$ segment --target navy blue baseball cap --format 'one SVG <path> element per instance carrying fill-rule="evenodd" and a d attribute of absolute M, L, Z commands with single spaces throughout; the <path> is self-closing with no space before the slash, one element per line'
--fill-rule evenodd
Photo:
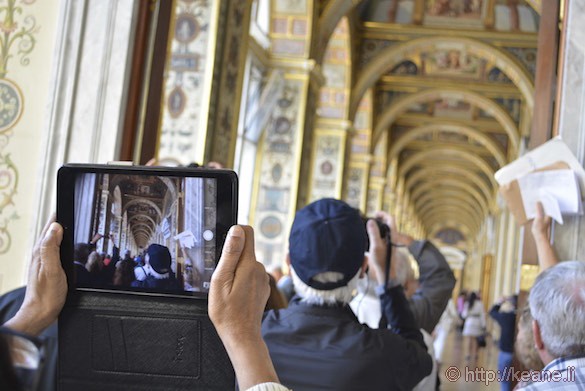
<path fill-rule="evenodd" d="M 305 284 L 318 290 L 329 290 L 345 286 L 356 274 L 363 263 L 366 249 L 367 235 L 365 225 L 358 210 L 339 200 L 333 199 L 322 199 L 310 204 L 298 211 L 293 222 L 289 239 L 289 253 L 291 264 L 296 274 Z M 344 276 L 340 281 L 323 283 L 312 278 L 322 272 L 339 272 Z"/>

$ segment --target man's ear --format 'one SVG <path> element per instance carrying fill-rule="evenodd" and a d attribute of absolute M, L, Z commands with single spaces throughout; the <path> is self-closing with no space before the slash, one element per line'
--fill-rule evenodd
<path fill-rule="evenodd" d="M 360 270 L 359 278 L 363 278 L 364 277 L 366 272 L 368 268 L 368 257 L 366 256 L 364 256 L 364 260 Z"/>
<path fill-rule="evenodd" d="M 285 261 L 288 268 L 290 269 L 291 262 L 290 259 L 290 255 L 288 251 L 286 254 Z"/>
<path fill-rule="evenodd" d="M 537 321 L 533 319 L 532 324 L 533 338 L 535 346 L 538 350 L 543 350 L 544 348 L 544 344 L 542 338 L 540 327 Z"/>

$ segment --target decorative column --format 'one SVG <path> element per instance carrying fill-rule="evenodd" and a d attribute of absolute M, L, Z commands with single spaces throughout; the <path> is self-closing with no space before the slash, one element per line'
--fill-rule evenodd
<path fill-rule="evenodd" d="M 159 159 L 172 158 L 183 164 L 194 162 L 203 163 L 210 160 L 215 160 L 229 167 L 233 164 L 239 110 L 248 39 L 251 0 L 233 0 L 202 2 L 190 0 L 176 0 L 171 26 L 169 53 L 165 70 L 166 76 L 162 102 L 158 149 L 157 154 Z"/>
<path fill-rule="evenodd" d="M 342 18 L 338 24 L 327 45 L 323 62 L 324 85 L 320 88 L 311 161 L 311 173 L 309 181 L 309 201 L 327 197 L 340 199 L 342 195 L 342 185 L 348 134 L 352 128 L 351 123 L 348 119 L 351 87 L 351 50 L 350 33 L 347 18 Z"/>
<path fill-rule="evenodd" d="M 370 88 L 364 95 L 359 105 L 354 122 L 355 133 L 351 139 L 351 149 L 349 161 L 346 172 L 344 189 L 344 200 L 350 205 L 363 211 L 366 211 L 367 192 L 366 190 L 368 185 L 371 157 L 369 153 L 371 140 L 373 111 L 373 93 Z"/>
<path fill-rule="evenodd" d="M 259 261 L 267 265 L 283 263 L 288 249 L 288 235 L 296 210 L 306 204 L 309 198 L 309 186 L 305 185 L 309 176 L 316 102 L 323 79 L 314 61 L 308 58 L 312 40 L 312 30 L 315 7 L 312 1 L 288 2 L 272 2 L 273 7 L 271 17 L 271 68 L 283 70 L 283 85 L 276 99 L 276 106 L 262 135 L 258 148 L 255 177 L 250 215 L 250 223 L 256 227 L 256 253 Z M 333 140 L 321 139 L 325 149 L 332 148 L 332 156 L 336 147 L 342 148 Z"/>
<path fill-rule="evenodd" d="M 386 174 L 387 161 L 388 133 L 386 132 L 379 139 L 375 147 L 372 165 L 370 170 L 369 181 L 367 196 L 367 215 L 370 216 L 377 211 L 382 209 L 383 203 L 383 193 L 386 182 L 385 174 Z"/>

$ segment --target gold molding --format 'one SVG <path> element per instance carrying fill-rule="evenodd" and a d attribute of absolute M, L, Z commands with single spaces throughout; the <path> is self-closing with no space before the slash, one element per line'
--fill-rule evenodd
<path fill-rule="evenodd" d="M 424 77 L 416 76 L 388 75 L 383 75 L 377 82 L 377 89 L 383 91 L 402 91 L 411 93 L 420 91 L 421 89 L 438 88 L 452 88 L 454 83 L 458 83 L 465 82 L 467 89 L 474 92 L 485 94 L 491 93 L 495 96 L 507 98 L 523 99 L 522 93 L 515 85 L 499 83 L 462 80 L 454 79 Z"/>
<path fill-rule="evenodd" d="M 394 122 L 394 124 L 415 127 L 423 125 L 434 124 L 438 125 L 445 124 L 449 124 L 453 123 L 453 119 L 431 117 L 425 114 L 403 113 Z M 485 133 L 502 134 L 508 134 L 502 127 L 500 123 L 495 120 L 487 119 L 468 120 L 466 119 L 457 119 L 457 124 L 477 129 Z"/>
<path fill-rule="evenodd" d="M 406 41 L 422 37 L 430 37 L 443 36 L 448 38 L 455 37 L 467 37 L 488 42 L 496 47 L 499 42 L 502 46 L 536 48 L 538 45 L 538 37 L 537 33 L 523 32 L 511 32 L 487 30 L 467 29 L 453 29 L 429 26 L 420 26 L 401 24 L 395 24 L 375 22 L 364 22 L 361 36 L 365 39 L 400 40 Z"/>

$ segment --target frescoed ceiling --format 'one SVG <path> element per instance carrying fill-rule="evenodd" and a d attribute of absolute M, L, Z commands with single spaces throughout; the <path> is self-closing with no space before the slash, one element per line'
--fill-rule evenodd
<path fill-rule="evenodd" d="M 355 8 L 357 43 L 356 74 L 350 110 L 354 115 L 366 90 L 373 89 L 373 126 L 369 151 L 373 153 L 380 141 L 387 143 L 386 179 L 396 188 L 397 182 L 404 181 L 404 195 L 427 234 L 446 244 L 464 246 L 478 234 L 487 216 L 495 211 L 497 189 L 492 173 L 518 156 L 520 141 L 529 131 L 533 102 L 539 8 L 538 1 L 445 0 L 372 0 L 363 2 Z"/>

